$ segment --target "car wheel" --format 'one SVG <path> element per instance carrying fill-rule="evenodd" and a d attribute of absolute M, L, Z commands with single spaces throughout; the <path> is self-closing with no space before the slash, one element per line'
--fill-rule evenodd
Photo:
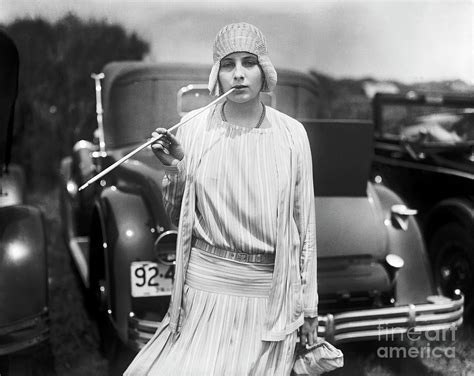
<path fill-rule="evenodd" d="M 101 265 L 100 262 L 103 260 L 99 257 L 91 258 L 92 262 L 91 262 L 89 267 L 90 277 L 90 285 L 88 291 L 88 300 L 91 310 L 96 312 L 98 314 L 104 314 L 107 309 L 107 292 L 105 280 L 105 277 L 103 273 L 103 261 Z"/>
<path fill-rule="evenodd" d="M 433 237 L 430 243 L 430 247 L 433 257 L 434 278 L 437 286 L 442 294 L 451 297 L 455 296 L 455 290 L 460 290 L 463 294 L 465 299 L 464 310 L 464 314 L 465 318 L 470 318 L 473 312 L 474 296 L 474 239 L 472 234 L 468 229 L 457 223 L 450 223 L 440 228 Z"/>
<path fill-rule="evenodd" d="M 100 337 L 100 348 L 104 354 L 108 347 L 109 321 L 107 315 L 107 286 L 105 278 L 105 256 L 103 246 L 104 241 L 100 231 L 92 231 L 90 235 L 89 285 L 87 296 L 89 310 L 97 323 Z"/>

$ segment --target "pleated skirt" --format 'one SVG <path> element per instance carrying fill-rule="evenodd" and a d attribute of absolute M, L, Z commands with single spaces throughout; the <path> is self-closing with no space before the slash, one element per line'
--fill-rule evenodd
<path fill-rule="evenodd" d="M 188 376 L 286 376 L 290 374 L 293 363 L 296 340 L 296 332 L 289 334 L 283 341 L 273 342 L 261 340 L 268 296 L 271 284 L 273 265 L 247 264 L 227 260 L 193 248 L 190 257 L 183 297 L 183 323 L 178 337 L 170 333 L 169 320 L 167 316 L 153 337 L 135 358 L 123 375 L 128 376 L 171 376 L 175 375 Z"/>

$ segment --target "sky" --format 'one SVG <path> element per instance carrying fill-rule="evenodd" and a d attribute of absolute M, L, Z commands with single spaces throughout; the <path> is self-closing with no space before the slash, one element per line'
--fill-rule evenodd
<path fill-rule="evenodd" d="M 212 63 L 212 43 L 219 29 L 228 23 L 244 21 L 257 25 L 265 35 L 271 59 L 277 68 L 290 68 L 304 71 L 312 70 L 338 78 L 361 78 L 370 77 L 382 80 L 395 80 L 406 83 L 458 79 L 474 85 L 474 0 L 293 0 L 282 1 L 268 0 L 167 0 L 0 0 L 0 23 L 7 24 L 17 18 L 40 17 L 54 21 L 71 11 L 82 18 L 104 19 L 111 23 L 119 23 L 129 31 L 133 31 L 150 43 L 151 51 L 146 60 L 161 62 L 187 62 Z"/>

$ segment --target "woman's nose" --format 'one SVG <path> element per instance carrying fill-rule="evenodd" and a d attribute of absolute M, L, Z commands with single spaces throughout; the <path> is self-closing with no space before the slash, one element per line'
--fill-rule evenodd
<path fill-rule="evenodd" d="M 236 64 L 234 73 L 234 77 L 235 79 L 239 79 L 243 78 L 244 74 L 243 72 L 242 65 L 240 64 Z"/>

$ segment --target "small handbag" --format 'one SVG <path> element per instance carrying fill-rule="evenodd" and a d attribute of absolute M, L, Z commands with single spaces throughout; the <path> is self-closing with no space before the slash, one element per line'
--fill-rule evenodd
<path fill-rule="evenodd" d="M 344 360 L 342 351 L 323 339 L 318 337 L 316 343 L 312 346 L 308 346 L 304 347 L 298 344 L 293 368 L 292 376 L 316 376 L 344 366 Z"/>

